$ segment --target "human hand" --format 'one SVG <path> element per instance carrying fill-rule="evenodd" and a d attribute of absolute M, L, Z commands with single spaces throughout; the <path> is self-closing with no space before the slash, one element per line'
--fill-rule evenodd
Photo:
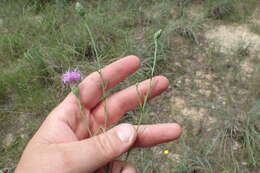
<path fill-rule="evenodd" d="M 139 127 L 128 124 L 121 124 L 107 131 L 96 136 L 91 137 L 86 128 L 84 123 L 81 118 L 79 106 L 76 98 L 71 92 L 47 117 L 26 147 L 14 173 L 52 173 L 56 172 L 61 173 L 90 173 L 94 172 L 103 173 L 105 164 L 112 163 L 112 173 L 133 173 L 137 171 L 131 164 L 114 160 L 119 156 L 126 152 L 132 147 L 147 147 L 173 140 L 179 137 L 181 133 L 180 126 L 175 123 L 151 125 L 143 125 Z M 104 126 L 105 120 L 104 106 L 106 105 L 108 117 L 107 125 L 111 125 L 115 123 L 127 112 L 139 106 L 140 92 L 142 96 L 149 94 L 149 100 L 167 89 L 169 82 L 165 77 L 161 76 L 154 77 L 152 80 L 152 87 L 150 87 L 150 80 L 143 81 L 138 87 L 139 95 L 135 85 L 111 95 L 106 99 L 106 104 L 101 100 L 102 94 L 101 88 L 102 80 L 98 72 L 94 72 L 85 78 L 79 85 L 80 91 L 81 104 L 85 107 L 84 113 L 89 122 L 89 127 L 92 133 L 97 131 L 100 126 Z M 113 87 L 138 69 L 140 65 L 140 60 L 134 56 L 128 56 L 113 63 L 102 69 L 102 74 L 103 80 L 107 82 L 107 90 Z"/>

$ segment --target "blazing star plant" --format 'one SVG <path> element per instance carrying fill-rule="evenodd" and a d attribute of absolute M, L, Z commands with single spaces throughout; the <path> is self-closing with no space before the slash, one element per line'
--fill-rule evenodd
<path fill-rule="evenodd" d="M 85 118 L 84 111 L 84 106 L 81 104 L 80 99 L 80 90 L 78 85 L 82 78 L 81 75 L 80 71 L 76 69 L 77 70 L 72 71 L 68 71 L 63 74 L 62 76 L 62 80 L 64 84 L 69 86 L 71 89 L 71 91 L 76 97 L 79 105 L 80 113 L 82 120 L 85 122 L 86 126 L 87 129 L 90 135 L 92 135 L 91 130 L 90 132 L 88 120 L 89 119 Z"/>
<path fill-rule="evenodd" d="M 98 72 L 102 81 L 102 93 L 105 97 L 106 93 L 105 92 L 106 84 L 104 80 L 100 69 L 101 69 L 100 57 L 98 54 L 97 46 L 96 44 L 90 28 L 87 21 L 86 15 L 86 11 L 83 5 L 79 2 L 78 1 L 75 5 L 75 10 L 77 14 L 81 19 L 84 23 L 84 25 L 90 37 L 91 43 L 94 51 L 93 52 L 96 58 L 96 59 L 98 66 Z M 157 63 L 157 62 L 158 40 L 162 34 L 162 30 L 160 29 L 155 33 L 153 37 L 155 46 L 154 52 L 153 63 L 151 71 L 151 75 L 150 86 L 148 94 L 144 97 L 144 100 L 142 104 L 141 102 L 139 108 L 141 114 L 138 123 L 138 128 L 141 125 L 145 112 L 146 107 L 148 100 L 149 95 L 152 88 L 152 78 L 154 75 L 155 67 Z M 80 73 L 77 71 L 71 71 L 73 72 L 68 72 L 64 73 L 63 77 L 63 81 L 66 85 L 66 83 L 70 84 L 72 92 L 73 94 L 77 96 L 80 107 L 82 118 L 86 117 L 83 115 L 84 108 L 80 103 L 80 98 L 78 85 L 73 84 L 82 79 L 81 78 Z M 102 131 L 106 131 L 106 127 L 108 119 L 109 114 L 108 116 L 106 105 L 106 100 L 104 96 L 105 108 L 104 106 L 105 120 L 105 128 L 100 127 Z M 110 164 L 107 164 L 105 173 L 106 172 L 110 172 L 110 167 L 109 169 Z M 129 155 L 132 150 L 131 149 L 127 152 L 126 159 L 127 160 Z M 166 155 L 169 154 L 169 150 L 165 150 L 163 153 Z M 141 97 L 141 94 L 139 94 L 138 83 L 137 86 L 137 91 L 139 96 Z M 90 136 L 94 136 L 93 135 L 88 128 L 88 129 Z M 120 173 L 123 171 L 121 170 L 120 169 Z M 88 122 L 87 120 L 87 124 L 88 126 Z"/>
<path fill-rule="evenodd" d="M 81 73 L 77 70 L 73 70 L 75 71 L 69 71 L 64 73 L 62 77 L 62 80 L 64 84 L 69 86 L 70 87 L 72 92 L 77 98 L 80 103 L 80 100 L 79 91 L 78 84 L 81 80 Z"/>

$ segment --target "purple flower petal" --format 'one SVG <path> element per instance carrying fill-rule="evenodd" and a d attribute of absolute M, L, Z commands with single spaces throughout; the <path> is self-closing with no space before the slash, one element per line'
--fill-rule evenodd
<path fill-rule="evenodd" d="M 81 75 L 80 72 L 76 71 L 71 71 L 73 72 L 68 72 L 64 73 L 62 79 L 64 84 L 65 82 L 65 84 L 68 83 L 68 84 L 73 83 L 78 81 L 81 79 Z"/>

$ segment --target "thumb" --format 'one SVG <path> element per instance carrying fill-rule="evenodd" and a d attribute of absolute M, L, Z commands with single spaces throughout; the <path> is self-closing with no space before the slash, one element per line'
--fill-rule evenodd
<path fill-rule="evenodd" d="M 135 141 L 136 137 L 136 131 L 134 127 L 130 124 L 122 124 L 115 127 L 106 132 L 101 134 L 78 142 L 72 143 L 68 145 L 64 148 L 66 153 L 69 157 L 69 164 L 74 167 L 74 172 L 90 172 L 94 171 L 120 156 L 120 155 L 124 153 L 132 146 Z"/>

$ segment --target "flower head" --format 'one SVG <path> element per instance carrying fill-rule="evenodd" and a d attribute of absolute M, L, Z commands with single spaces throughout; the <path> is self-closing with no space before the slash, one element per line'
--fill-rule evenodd
<path fill-rule="evenodd" d="M 68 84 L 74 83 L 80 80 L 81 79 L 81 75 L 80 72 L 79 72 L 75 70 L 76 71 L 66 72 L 64 73 L 62 77 L 63 83 Z"/>

